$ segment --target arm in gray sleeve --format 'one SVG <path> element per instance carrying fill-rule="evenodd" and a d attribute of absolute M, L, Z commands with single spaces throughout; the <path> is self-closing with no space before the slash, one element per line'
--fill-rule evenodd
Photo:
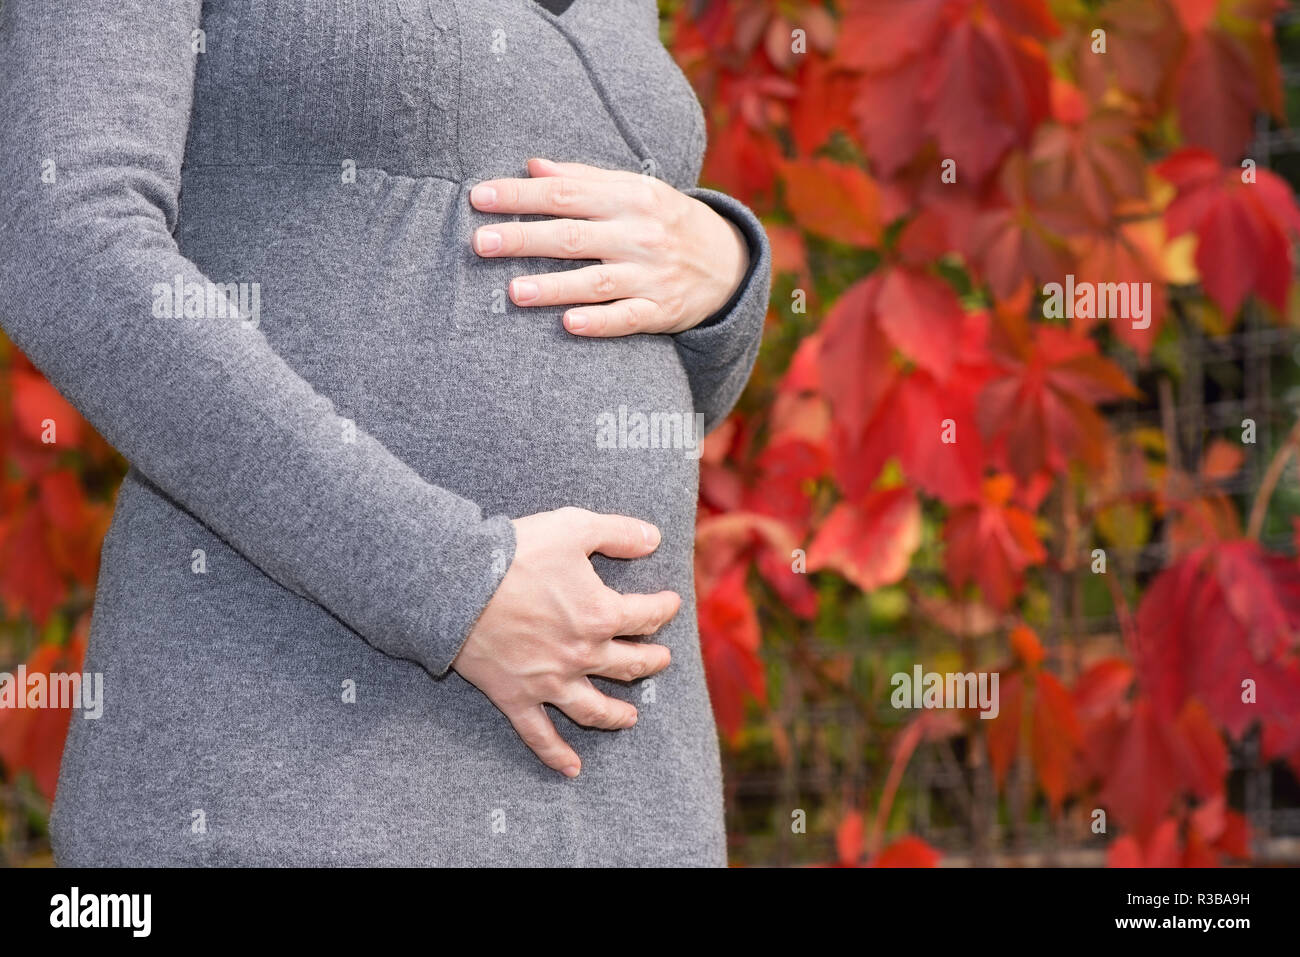
<path fill-rule="evenodd" d="M 741 394 L 753 368 L 758 352 L 767 311 L 771 280 L 771 257 L 769 241 L 758 218 L 743 204 L 725 194 L 695 187 L 684 192 L 705 203 L 737 226 L 746 240 L 749 254 L 749 265 L 746 276 L 728 304 L 700 325 L 675 335 L 677 349 L 688 376 L 697 412 L 703 413 L 706 432 L 712 430 L 724 420 Z"/>
<path fill-rule="evenodd" d="M 351 443 L 333 406 L 274 352 L 261 332 L 234 319 L 154 318 L 152 304 L 156 284 L 208 282 L 194 263 L 182 256 L 175 241 L 181 161 L 189 123 L 196 56 L 191 47 L 203 0 L 9 0 L 0 14 L 0 306 L 0 325 L 58 389 L 147 478 L 277 582 L 324 607 L 379 649 L 445 672 L 514 556 L 514 528 L 504 515 L 485 519 L 476 503 L 428 483 L 375 439 L 359 430 Z"/>

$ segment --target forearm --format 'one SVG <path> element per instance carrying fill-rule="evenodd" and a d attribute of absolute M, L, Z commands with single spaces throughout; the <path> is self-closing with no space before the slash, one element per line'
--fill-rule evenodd
<path fill-rule="evenodd" d="M 226 317 L 155 316 L 158 287 L 208 288 L 208 277 L 181 254 L 173 237 L 195 62 L 190 33 L 199 23 L 201 1 L 126 0 L 107 6 L 87 0 L 68 0 L 53 7 L 13 0 L 0 39 L 0 177 L 11 186 L 0 195 L 0 318 L 12 339 L 101 433 L 157 486 L 282 585 L 323 605 L 380 649 L 443 672 L 494 590 L 513 555 L 513 529 L 505 516 L 485 520 L 476 504 L 425 481 L 375 439 L 347 421 L 271 348 L 264 335 L 225 305 Z"/>

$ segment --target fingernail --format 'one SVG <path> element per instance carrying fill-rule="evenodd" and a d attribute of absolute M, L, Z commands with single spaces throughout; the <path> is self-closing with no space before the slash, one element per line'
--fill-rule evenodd
<path fill-rule="evenodd" d="M 575 778 L 580 772 L 579 766 L 570 766 L 563 769 L 562 773 L 569 778 Z"/>
<path fill-rule="evenodd" d="M 539 296 L 539 288 L 537 284 L 533 282 L 524 280 L 515 280 L 512 283 L 513 299 L 518 303 L 524 303 L 529 302 L 535 299 Z"/>
<path fill-rule="evenodd" d="M 500 234 L 490 230 L 481 230 L 476 233 L 476 248 L 479 253 L 492 253 L 497 251 L 501 248 L 502 242 L 502 238 Z"/>
<path fill-rule="evenodd" d="M 489 186 L 483 185 L 478 185 L 471 190 L 470 197 L 473 204 L 478 207 L 490 207 L 495 204 L 497 198 L 497 194 L 495 189 Z"/>
<path fill-rule="evenodd" d="M 645 545 L 649 547 L 657 546 L 660 537 L 657 528 L 647 523 L 642 522 L 641 524 Z"/>
<path fill-rule="evenodd" d="M 567 315 L 569 331 L 578 331 L 584 329 L 588 324 L 588 319 L 583 313 L 577 312 L 572 312 Z"/>

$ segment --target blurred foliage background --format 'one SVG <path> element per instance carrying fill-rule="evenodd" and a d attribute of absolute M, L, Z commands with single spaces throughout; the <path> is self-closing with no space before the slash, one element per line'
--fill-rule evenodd
<path fill-rule="evenodd" d="M 703 100 L 712 136 L 703 179 L 748 201 L 769 224 L 777 270 L 763 355 L 739 412 L 711 440 L 704 459 L 696 561 L 702 634 L 725 751 L 733 863 L 1191 865 L 1293 861 L 1300 857 L 1300 719 L 1297 436 L 1300 385 L 1295 184 L 1300 178 L 1300 28 L 1294 10 L 1271 0 L 846 0 L 840 3 L 684 2 L 661 5 L 664 38 Z M 891 678 L 920 666 L 927 672 L 998 671 L 1001 714 L 892 708 Z M 1044 305 L 1052 284 L 1150 283 L 1150 322 L 1082 307 L 1068 318 Z"/>

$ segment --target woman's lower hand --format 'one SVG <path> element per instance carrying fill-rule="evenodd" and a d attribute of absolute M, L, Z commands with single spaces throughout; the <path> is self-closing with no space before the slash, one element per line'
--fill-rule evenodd
<path fill-rule="evenodd" d="M 489 180 L 472 188 L 470 202 L 482 212 L 516 215 L 546 215 L 558 218 L 543 221 L 498 223 L 478 228 L 473 237 L 474 250 L 482 257 L 536 257 L 601 261 L 599 265 L 513 279 L 508 292 L 518 306 L 574 306 L 564 313 L 564 328 L 576 335 L 604 337 L 644 333 L 677 333 L 694 327 L 724 307 L 743 280 L 748 268 L 748 246 L 737 227 L 705 204 L 648 175 L 535 159 L 527 164 L 531 178 Z"/>
<path fill-rule="evenodd" d="M 518 734 L 546 765 L 571 777 L 578 775 L 582 761 L 556 730 L 542 704 L 552 703 L 580 725 L 610 730 L 630 728 L 638 718 L 634 705 L 600 693 L 587 677 L 593 674 L 626 682 L 657 674 L 670 664 L 670 650 L 663 645 L 621 640 L 618 636 L 653 635 L 676 614 L 682 599 L 674 592 L 622 595 L 604 585 L 587 557 L 595 551 L 612 558 L 636 559 L 652 554 L 659 544 L 659 532 L 652 525 L 630 517 L 598 514 L 573 507 L 516 519 L 516 551 L 513 563 L 451 666 L 482 691 L 511 722 Z"/>

